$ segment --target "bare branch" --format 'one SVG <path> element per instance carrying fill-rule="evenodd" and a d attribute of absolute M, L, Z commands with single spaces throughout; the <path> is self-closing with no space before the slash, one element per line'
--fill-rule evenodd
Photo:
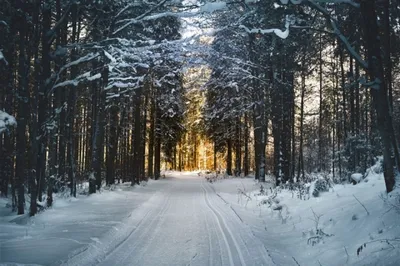
<path fill-rule="evenodd" d="M 369 211 L 367 209 L 364 204 L 363 205 L 353 193 L 353 197 L 360 203 L 367 213 L 369 215 L 370 215 Z"/>

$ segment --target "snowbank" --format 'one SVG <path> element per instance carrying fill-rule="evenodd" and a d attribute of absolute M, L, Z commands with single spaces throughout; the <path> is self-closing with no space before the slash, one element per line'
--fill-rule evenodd
<path fill-rule="evenodd" d="M 383 176 L 371 171 L 367 178 L 368 182 L 362 182 L 356 185 L 336 185 L 318 197 L 309 197 L 309 200 L 300 199 L 294 192 L 288 190 L 278 191 L 268 186 L 263 187 L 264 193 L 260 193 L 260 185 L 251 179 L 231 179 L 213 183 L 215 189 L 222 199 L 230 205 L 263 243 L 276 265 L 333 265 L 399 265 L 400 251 L 400 226 L 398 222 L 400 218 L 400 191 L 394 191 L 388 196 L 385 192 L 385 188 Z"/>

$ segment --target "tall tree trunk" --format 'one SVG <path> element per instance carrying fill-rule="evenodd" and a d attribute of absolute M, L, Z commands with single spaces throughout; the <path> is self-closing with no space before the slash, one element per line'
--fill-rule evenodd
<path fill-rule="evenodd" d="M 297 180 L 304 179 L 304 154 L 303 150 L 304 140 L 304 106 L 305 94 L 306 86 L 305 81 L 306 77 L 305 60 L 305 53 L 302 58 L 301 80 L 301 86 L 300 107 L 300 127 L 299 132 L 300 136 L 298 164 Z M 301 177 L 300 175 L 301 172 Z"/>
<path fill-rule="evenodd" d="M 156 181 L 160 178 L 161 166 L 161 132 L 160 117 L 161 115 L 159 109 L 157 108 L 155 112 L 155 138 L 154 136 L 155 141 L 154 148 L 154 177 Z"/>
<path fill-rule="evenodd" d="M 68 114 L 67 118 L 68 124 L 68 137 L 67 150 L 68 172 L 68 177 L 71 191 L 70 195 L 76 197 L 76 169 L 75 146 L 75 136 L 74 136 L 76 101 L 76 89 L 74 85 L 70 89 L 68 96 Z M 73 43 L 78 42 L 78 12 L 79 12 L 77 3 L 74 3 L 72 7 L 71 13 L 72 25 L 72 36 L 71 38 Z M 77 75 L 77 67 L 72 65 L 71 70 L 71 78 L 75 78 Z M 77 60 L 78 55 L 75 49 L 71 53 L 71 61 Z"/>
<path fill-rule="evenodd" d="M 24 214 L 25 192 L 25 186 L 24 186 L 26 170 L 26 144 L 27 140 L 26 131 L 27 121 L 28 117 L 27 112 L 29 111 L 28 104 L 29 95 L 28 88 L 28 75 L 27 75 L 29 66 L 26 56 L 26 48 L 25 44 L 27 43 L 26 32 L 28 28 L 26 20 L 27 14 L 23 11 L 19 11 L 17 22 L 18 22 L 19 40 L 19 64 L 18 69 L 19 83 L 18 98 L 18 120 L 16 136 L 16 167 L 15 165 L 16 173 L 15 172 L 16 180 L 16 188 L 18 196 L 17 201 L 18 214 Z"/>
<path fill-rule="evenodd" d="M 240 117 L 237 117 L 236 121 L 235 130 L 235 176 L 240 176 L 241 174 L 241 121 Z"/>
<path fill-rule="evenodd" d="M 396 140 L 394 139 L 393 126 L 388 97 L 388 87 L 384 74 L 384 67 L 381 55 L 381 47 L 379 38 L 379 31 L 377 23 L 377 17 L 375 9 L 375 0 L 365 0 L 360 3 L 360 9 L 364 24 L 364 34 L 365 38 L 368 62 L 368 73 L 371 81 L 374 83 L 370 89 L 370 91 L 377 116 L 377 124 L 383 146 L 384 174 L 386 189 L 388 193 L 394 189 L 396 182 L 395 175 L 399 170 L 399 156 L 397 150 Z"/>
<path fill-rule="evenodd" d="M 227 164 L 226 171 L 227 175 L 232 176 L 232 142 L 231 138 L 228 138 L 227 141 L 227 159 L 226 166 Z"/>
<path fill-rule="evenodd" d="M 49 79 L 51 75 L 50 56 L 50 41 L 48 37 L 51 25 L 51 4 L 44 4 L 42 8 L 43 25 L 42 36 L 42 71 L 40 89 L 39 98 L 38 121 L 39 131 L 38 141 L 38 150 L 36 170 L 36 174 L 38 194 L 39 201 L 42 201 L 42 194 L 45 180 L 46 152 L 47 141 L 46 122 L 48 118 L 48 101 Z"/>
<path fill-rule="evenodd" d="M 323 110 L 323 70 L 322 65 L 323 67 L 322 50 L 323 50 L 322 43 L 322 33 L 320 33 L 319 38 L 319 114 L 318 135 L 318 172 L 325 170 L 322 166 L 324 159 L 322 155 L 322 150 L 323 144 L 322 137 L 323 139 L 322 132 Z"/>
<path fill-rule="evenodd" d="M 148 145 L 148 177 L 150 178 L 154 178 L 154 166 L 153 164 L 154 154 L 155 126 L 155 102 L 153 89 L 151 86 L 150 90 L 151 94 L 150 103 L 150 115 L 149 113 L 150 119 L 149 142 Z M 179 156 L 181 159 L 181 152 L 180 150 Z M 181 163 L 179 163 L 179 167 L 181 170 Z"/>
<path fill-rule="evenodd" d="M 140 151 L 141 171 L 141 175 L 142 179 L 147 181 L 146 174 L 146 167 L 145 169 L 146 163 L 146 146 L 147 126 L 147 108 L 149 101 L 149 89 L 148 86 L 145 92 L 144 106 L 142 124 L 142 134 L 140 146 Z"/>
<path fill-rule="evenodd" d="M 113 185 L 115 182 L 115 164 L 117 152 L 118 142 L 118 136 L 117 132 L 118 128 L 118 114 L 119 110 L 118 106 L 114 105 L 110 107 L 110 123 L 109 138 L 107 152 L 106 162 L 107 166 L 106 171 L 106 181 L 107 185 Z"/>
<path fill-rule="evenodd" d="M 248 176 L 249 174 L 249 127 L 248 123 L 249 123 L 248 119 L 248 115 L 246 111 L 244 119 L 244 155 L 243 164 L 244 172 L 244 176 Z"/>
<path fill-rule="evenodd" d="M 141 123 L 142 125 L 141 116 L 141 100 L 143 87 L 142 89 L 141 87 L 136 89 L 134 98 L 135 96 L 134 127 L 134 147 L 133 151 L 134 155 L 133 161 L 134 167 L 133 177 L 136 184 L 139 184 L 141 179 L 141 169 L 140 171 L 141 163 L 141 150 L 142 134 Z"/>

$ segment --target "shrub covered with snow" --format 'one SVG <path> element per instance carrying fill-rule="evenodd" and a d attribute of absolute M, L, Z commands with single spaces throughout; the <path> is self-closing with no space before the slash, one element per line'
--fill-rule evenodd
<path fill-rule="evenodd" d="M 321 192 L 325 192 L 329 191 L 330 186 L 331 188 L 330 182 L 326 179 L 319 179 L 315 182 L 314 187 L 312 194 L 314 197 L 318 197 L 319 196 Z"/>
<path fill-rule="evenodd" d="M 360 173 L 353 173 L 351 176 L 352 181 L 353 179 L 353 183 L 357 183 L 361 182 L 362 178 L 363 180 L 363 175 Z"/>

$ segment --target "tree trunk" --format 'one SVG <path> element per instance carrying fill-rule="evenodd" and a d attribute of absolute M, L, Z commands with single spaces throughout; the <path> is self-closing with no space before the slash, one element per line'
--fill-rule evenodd
<path fill-rule="evenodd" d="M 303 150 L 304 136 L 304 106 L 305 94 L 306 86 L 305 81 L 306 77 L 305 60 L 305 54 L 302 59 L 301 81 L 301 87 L 300 108 L 300 127 L 299 132 L 300 136 L 299 151 L 298 164 L 297 181 L 299 181 L 301 177 L 302 180 L 304 179 L 304 154 Z M 301 176 L 300 175 L 301 172 Z"/>
<path fill-rule="evenodd" d="M 106 162 L 107 166 L 106 173 L 106 181 L 107 185 L 113 185 L 115 182 L 115 162 L 117 153 L 118 141 L 117 131 L 118 123 L 118 114 L 119 110 L 118 106 L 114 105 L 110 107 L 110 122 L 109 139 L 107 153 Z"/>
<path fill-rule="evenodd" d="M 156 109 L 155 118 L 155 138 L 154 136 L 155 141 L 154 158 L 154 177 L 156 181 L 160 178 L 161 166 L 161 140 L 160 115 L 160 111 Z"/>
<path fill-rule="evenodd" d="M 19 28 L 18 27 L 19 35 L 19 64 L 18 73 L 19 77 L 18 104 L 18 121 L 16 135 L 16 167 L 15 165 L 16 173 L 15 172 L 16 180 L 16 188 L 18 196 L 17 205 L 18 211 L 18 215 L 24 214 L 24 208 L 25 198 L 24 194 L 25 190 L 24 184 L 25 180 L 26 158 L 26 143 L 27 139 L 26 132 L 27 119 L 28 117 L 27 112 L 29 112 L 28 103 L 29 96 L 28 87 L 28 74 L 27 76 L 29 65 L 26 56 L 25 43 L 27 43 L 26 32 L 28 28 L 26 24 L 26 13 L 23 11 L 19 11 L 19 16 L 17 20 Z"/>
<path fill-rule="evenodd" d="M 236 121 L 235 130 L 235 176 L 240 176 L 241 174 L 241 121 L 240 117 L 237 117 Z"/>
<path fill-rule="evenodd" d="M 141 169 L 140 171 L 141 163 L 141 144 L 142 140 L 141 117 L 141 99 L 143 87 L 142 89 L 141 87 L 136 89 L 135 94 L 135 100 L 134 123 L 134 143 L 133 152 L 134 156 L 133 161 L 134 167 L 133 175 L 133 179 L 137 185 L 138 183 L 139 185 L 141 178 Z"/>
<path fill-rule="evenodd" d="M 227 141 L 227 159 L 226 166 L 227 164 L 226 172 L 228 176 L 232 176 L 232 140 L 229 138 Z"/>
<path fill-rule="evenodd" d="M 149 88 L 151 89 L 151 93 L 152 95 L 150 101 L 150 129 L 149 133 L 148 154 L 148 177 L 150 178 L 154 178 L 154 167 L 153 163 L 154 155 L 154 150 L 155 130 L 155 102 L 153 88 Z M 180 157 L 181 155 L 181 150 L 179 155 Z M 179 165 L 180 169 L 181 169 L 181 164 Z"/>
<path fill-rule="evenodd" d="M 384 72 L 383 61 L 381 55 L 381 47 L 379 39 L 379 31 L 377 23 L 377 15 L 375 9 L 375 0 L 366 0 L 359 3 L 364 24 L 364 33 L 366 44 L 368 68 L 367 72 L 368 72 L 370 79 L 374 84 L 371 86 L 370 90 L 377 117 L 377 124 L 383 146 L 384 174 L 386 189 L 388 193 L 394 189 L 396 181 L 395 175 L 399 170 L 399 166 L 397 163 L 399 160 L 398 152 L 396 153 L 397 148 L 395 139 L 393 139 L 394 134 L 393 131 L 392 118 L 389 105 L 387 81 L 384 76 Z"/>
<path fill-rule="evenodd" d="M 248 115 L 246 111 L 244 121 L 244 131 L 245 129 L 244 136 L 244 159 L 243 163 L 244 171 L 244 176 L 248 176 L 249 174 L 249 127 L 248 123 L 249 123 L 248 119 Z"/>

